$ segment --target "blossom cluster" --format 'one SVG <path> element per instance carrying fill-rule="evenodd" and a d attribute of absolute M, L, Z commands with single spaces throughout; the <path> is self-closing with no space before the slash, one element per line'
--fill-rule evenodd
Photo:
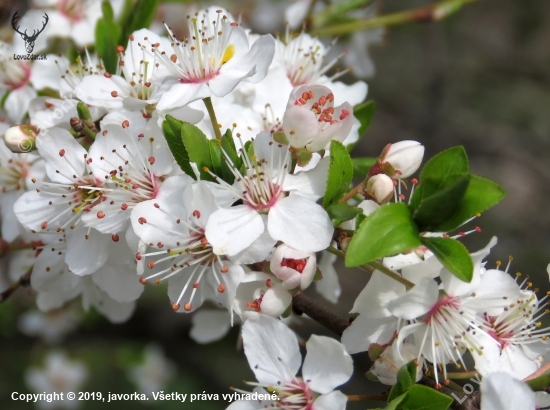
<path fill-rule="evenodd" d="M 399 384 L 398 371 L 413 362 L 416 382 L 426 373 L 434 377 L 437 390 L 449 382 L 448 367 L 467 369 L 466 351 L 473 357 L 475 370 L 489 378 L 483 389 L 490 398 L 495 377 L 526 378 L 540 368 L 540 358 L 550 351 L 547 331 L 539 320 L 546 312 L 546 296 L 539 298 L 529 279 L 486 267 L 484 260 L 496 242 L 464 258 L 460 237 L 446 234 L 474 220 L 478 211 L 465 204 L 469 193 L 486 191 L 496 197 L 481 206 L 483 211 L 501 198 L 499 189 L 469 172 L 460 150 L 447 151 L 440 165 L 426 164 L 418 180 L 413 177 L 423 162 L 424 146 L 415 140 L 391 143 L 367 166 L 363 182 L 352 189 L 348 152 L 364 133 L 365 121 L 360 120 L 368 88 L 364 80 L 348 84 L 339 80 L 348 70 L 334 71 L 342 56 L 330 60 L 326 44 L 304 31 L 276 37 L 255 34 L 223 8 L 213 6 L 187 16 L 187 33 L 182 37 L 166 25 L 153 30 L 141 28 L 129 34 L 127 45 L 116 48 L 116 69 L 109 71 L 103 58 L 87 51 L 75 60 L 49 53 L 44 60 L 15 60 L 15 45 L 0 42 L 0 91 L 3 95 L 0 149 L 1 256 L 6 255 L 8 276 L 14 282 L 29 277 L 39 310 L 52 313 L 79 297 L 85 310 L 93 307 L 115 324 L 131 317 L 144 286 L 166 283 L 169 303 L 174 312 L 193 313 L 192 337 L 202 344 L 221 338 L 234 323 L 241 322 L 245 354 L 258 382 L 252 384 L 257 397 L 276 396 L 276 400 L 239 400 L 228 409 L 301 408 L 320 410 L 345 409 L 348 397 L 336 388 L 349 380 L 353 372 L 352 354 L 367 351 L 374 364 L 368 375 L 386 385 Z M 309 339 L 301 377 L 297 376 L 302 362 L 296 334 L 282 321 L 292 315 L 292 301 L 314 282 L 316 290 L 331 303 L 339 302 L 340 288 L 334 264 L 337 255 L 344 255 L 350 267 L 373 261 L 371 278 L 352 306 L 353 321 L 343 333 L 342 342 L 314 335 Z M 82 27 L 70 30 L 78 47 L 94 43 L 87 35 L 102 13 L 98 4 L 74 9 Z M 50 12 L 53 38 L 68 36 L 61 21 L 68 14 Z M 141 385 L 147 385 L 145 370 L 137 370 L 131 375 Z M 34 9 L 25 16 L 28 25 L 42 16 Z M 220 307 L 216 311 L 200 309 L 207 300 Z M 404 233 L 391 238 L 394 222 Z M 45 332 L 35 320 L 29 332 Z M 363 248 L 367 242 L 374 251 L 372 258 Z M 120 13 L 118 2 L 111 2 L 116 15 Z"/>

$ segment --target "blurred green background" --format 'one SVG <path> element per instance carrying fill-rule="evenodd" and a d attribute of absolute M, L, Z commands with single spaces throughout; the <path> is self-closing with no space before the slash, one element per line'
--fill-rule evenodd
<path fill-rule="evenodd" d="M 472 172 L 494 180 L 504 186 L 508 193 L 506 199 L 475 222 L 484 232 L 466 237 L 465 242 L 472 252 L 485 245 L 494 234 L 499 237 L 499 243 L 490 256 L 488 266 L 493 267 L 497 258 L 507 262 L 509 254 L 514 256 L 512 270 L 531 275 L 544 293 L 549 288 L 546 268 L 550 260 L 550 2 L 539 0 L 485 0 L 468 6 L 447 20 L 437 23 L 405 25 L 388 30 L 383 45 L 371 49 L 377 72 L 369 81 L 369 99 L 374 99 L 377 105 L 374 121 L 367 135 L 355 149 L 355 155 L 377 156 L 387 142 L 411 139 L 423 142 L 427 158 L 441 150 L 459 144 L 464 145 L 470 157 Z M 247 389 L 241 380 L 255 380 L 242 352 L 237 349 L 238 326 L 221 341 L 205 346 L 198 345 L 189 338 L 190 316 L 172 313 L 164 288 L 148 286 L 132 319 L 123 325 L 114 325 L 92 312 L 85 316 L 81 325 L 65 339 L 61 346 L 72 358 L 82 361 L 88 368 L 89 378 L 82 390 L 131 394 L 137 389 L 126 377 L 127 367 L 139 363 L 145 346 L 151 342 L 159 343 L 168 359 L 177 365 L 177 375 L 164 390 L 185 393 L 230 393 L 229 386 Z M 40 367 L 50 347 L 37 339 L 24 336 L 17 329 L 17 316 L 34 305 L 28 290 L 19 290 L 15 297 L 0 305 L 0 410 L 32 409 L 32 404 L 13 403 L 9 397 L 12 391 L 29 392 L 22 375 L 29 366 Z M 359 291 L 368 280 L 368 274 L 347 270 L 339 266 L 343 292 L 340 303 L 334 310 L 345 318 Z M 133 401 L 110 404 L 111 409 L 225 409 L 227 402 L 197 402 L 192 404 L 173 402 L 141 403 Z M 342 389 L 346 394 L 364 394 L 385 389 L 366 381 L 364 374 L 370 364 L 363 353 L 355 356 L 355 378 Z M 428 3 L 422 1 L 384 0 L 379 3 L 384 14 Z M 24 2 L 0 1 L 1 19 L 5 26 L 15 10 L 26 8 Z M 257 2 L 226 3 L 236 16 L 240 7 L 245 22 Z M 300 328 L 299 333 L 306 338 L 312 332 L 331 335 L 316 323 Z M 81 409 L 105 408 L 108 404 L 85 402 Z M 351 403 L 349 409 L 365 409 L 365 403 Z"/>

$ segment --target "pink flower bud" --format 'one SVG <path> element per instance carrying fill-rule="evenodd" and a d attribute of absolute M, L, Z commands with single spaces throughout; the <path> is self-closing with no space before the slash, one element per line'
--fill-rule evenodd
<path fill-rule="evenodd" d="M 385 150 L 385 154 L 381 160 L 382 163 L 388 162 L 397 173 L 396 177 L 407 178 L 413 174 L 421 165 L 424 153 L 424 146 L 418 142 L 409 140 L 398 142 L 393 144 L 389 144 L 389 149 Z"/>
<path fill-rule="evenodd" d="M 393 179 L 384 174 L 379 174 L 373 176 L 368 179 L 367 184 L 367 192 L 378 204 L 382 204 L 388 201 L 391 197 L 394 191 Z"/>
<path fill-rule="evenodd" d="M 12 152 L 17 153 L 24 153 L 32 151 L 36 149 L 36 137 L 38 133 L 34 127 L 27 125 L 17 125 L 9 128 L 5 133 L 3 138 L 6 145 Z"/>
<path fill-rule="evenodd" d="M 353 122 L 353 107 L 346 102 L 337 107 L 334 106 L 334 95 L 329 88 L 318 85 L 304 85 L 294 89 L 291 93 L 283 119 L 283 129 L 291 147 L 298 149 L 304 149 L 310 152 L 316 152 L 327 148 L 332 140 L 344 141 L 350 132 Z"/>
<path fill-rule="evenodd" d="M 316 257 L 314 252 L 310 253 L 294 249 L 287 245 L 281 244 L 274 252 L 270 262 L 270 268 L 273 274 L 282 281 L 282 287 L 288 290 L 299 288 L 304 290 L 310 285 L 313 280 L 316 270 Z"/>

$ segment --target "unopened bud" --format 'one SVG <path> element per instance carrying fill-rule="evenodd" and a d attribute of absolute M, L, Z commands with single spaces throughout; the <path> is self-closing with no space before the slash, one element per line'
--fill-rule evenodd
<path fill-rule="evenodd" d="M 268 289 L 264 293 L 260 303 L 260 311 L 264 314 L 274 317 L 278 317 L 282 315 L 288 308 L 292 302 L 292 297 L 290 293 L 281 286 L 282 285 L 277 284 Z"/>
<path fill-rule="evenodd" d="M 393 182 L 391 178 L 384 174 L 379 174 L 377 175 L 371 176 L 367 182 L 367 187 L 366 191 L 378 204 L 382 204 L 388 201 L 391 197 L 393 193 L 394 189 Z"/>
<path fill-rule="evenodd" d="M 281 244 L 274 252 L 270 262 L 270 269 L 273 274 L 282 281 L 282 287 L 288 290 L 299 288 L 303 290 L 307 288 L 313 280 L 316 270 L 316 258 L 315 253 L 304 252 L 293 248 L 285 244 Z"/>
<path fill-rule="evenodd" d="M 39 133 L 37 129 L 31 125 L 18 125 L 10 128 L 6 131 L 3 138 L 6 145 L 13 153 L 27 153 L 36 150 L 36 139 Z"/>
<path fill-rule="evenodd" d="M 421 165 L 424 153 L 424 146 L 418 142 L 409 140 L 405 140 L 392 144 L 388 144 L 379 160 L 382 163 L 389 163 L 396 173 L 395 178 L 407 178 L 413 174 Z"/>

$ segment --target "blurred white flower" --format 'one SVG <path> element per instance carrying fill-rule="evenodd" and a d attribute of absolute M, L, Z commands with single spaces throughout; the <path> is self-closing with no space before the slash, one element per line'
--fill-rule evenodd
<path fill-rule="evenodd" d="M 167 360 L 163 353 L 161 348 L 157 345 L 150 345 L 145 348 L 144 354 L 145 358 L 142 364 L 130 368 L 128 372 L 128 378 L 137 385 L 140 392 L 149 396 L 153 393 L 165 389 L 167 385 L 176 374 L 176 367 L 171 361 Z"/>

